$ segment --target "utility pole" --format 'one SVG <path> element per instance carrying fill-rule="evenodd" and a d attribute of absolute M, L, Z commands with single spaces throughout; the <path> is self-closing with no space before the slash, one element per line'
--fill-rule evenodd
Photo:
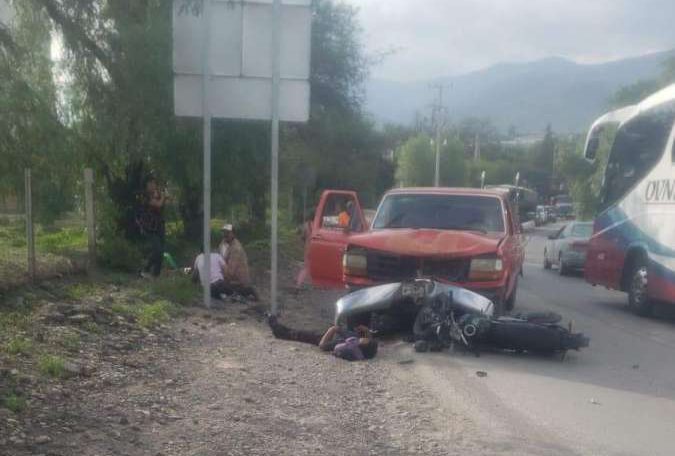
<path fill-rule="evenodd" d="M 435 129 L 435 163 L 434 186 L 438 187 L 440 184 L 440 150 L 441 144 L 440 140 L 441 130 L 445 120 L 444 117 L 446 110 L 445 106 L 443 104 L 443 95 L 444 91 L 448 86 L 444 84 L 439 83 L 430 85 L 432 90 L 437 90 L 437 97 L 435 102 L 432 106 L 432 119 Z"/>

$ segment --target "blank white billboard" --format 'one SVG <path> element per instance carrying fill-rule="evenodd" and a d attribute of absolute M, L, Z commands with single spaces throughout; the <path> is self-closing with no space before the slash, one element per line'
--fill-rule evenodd
<path fill-rule="evenodd" d="M 210 111 L 214 117 L 270 120 L 271 113 L 273 7 L 271 0 L 211 0 L 209 19 L 210 35 L 208 67 L 210 77 L 209 96 Z M 282 0 L 280 58 L 281 83 L 280 88 L 280 117 L 281 121 L 304 122 L 309 118 L 311 31 L 311 0 Z M 175 114 L 179 116 L 202 116 L 201 84 L 203 39 L 201 14 L 196 16 L 192 11 L 180 11 L 184 0 L 174 0 L 174 96 Z"/>

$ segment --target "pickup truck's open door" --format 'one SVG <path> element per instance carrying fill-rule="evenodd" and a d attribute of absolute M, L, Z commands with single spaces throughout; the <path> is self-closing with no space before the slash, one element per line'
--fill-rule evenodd
<path fill-rule="evenodd" d="M 351 234 L 363 232 L 366 228 L 365 218 L 356 193 L 352 191 L 327 190 L 323 193 L 313 221 L 312 230 L 309 246 L 309 270 L 312 282 L 316 286 L 335 288 L 343 288 L 342 256 Z"/>

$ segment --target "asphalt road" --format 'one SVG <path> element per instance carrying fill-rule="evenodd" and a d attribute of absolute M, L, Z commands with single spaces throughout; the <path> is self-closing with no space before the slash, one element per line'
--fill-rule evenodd
<path fill-rule="evenodd" d="M 579 352 L 570 352 L 566 359 L 544 358 L 526 354 L 484 353 L 478 358 L 466 355 L 428 354 L 417 356 L 408 373 L 410 380 L 422 382 L 437 390 L 439 398 L 468 415 L 503 446 L 492 448 L 491 454 L 662 455 L 675 455 L 675 320 L 673 309 L 661 309 L 659 317 L 647 319 L 633 315 L 627 310 L 625 294 L 587 285 L 582 276 L 560 277 L 556 269 L 545 271 L 542 266 L 545 237 L 557 227 L 552 225 L 530 232 L 524 275 L 520 283 L 517 310 L 553 310 L 563 315 L 565 322 L 572 320 L 574 329 L 590 336 L 591 346 Z M 478 370 L 487 372 L 487 377 L 480 378 L 475 374 Z"/>

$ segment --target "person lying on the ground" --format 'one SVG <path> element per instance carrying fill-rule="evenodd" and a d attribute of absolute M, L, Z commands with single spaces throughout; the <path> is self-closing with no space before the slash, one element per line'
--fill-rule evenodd
<path fill-rule="evenodd" d="M 307 343 L 318 346 L 323 351 L 330 352 L 335 356 L 350 361 L 355 361 L 375 358 L 378 348 L 378 343 L 370 334 L 369 329 L 365 326 L 358 326 L 355 331 L 350 331 L 336 326 L 332 326 L 322 335 L 309 331 L 291 329 L 278 322 L 277 316 L 269 316 L 268 322 L 275 337 L 279 339 Z"/>
<path fill-rule="evenodd" d="M 242 245 L 236 237 L 234 228 L 231 224 L 227 224 L 222 227 L 223 238 L 227 246 L 225 257 L 224 280 L 227 294 L 238 294 L 245 297 L 248 296 L 256 300 L 258 299 L 257 291 L 251 285 L 248 261 L 246 253 Z"/>

